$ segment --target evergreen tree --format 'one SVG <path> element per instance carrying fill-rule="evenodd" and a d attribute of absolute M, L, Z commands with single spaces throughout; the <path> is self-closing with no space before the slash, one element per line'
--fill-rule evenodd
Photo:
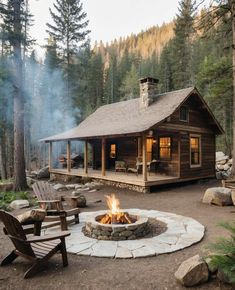
<path fill-rule="evenodd" d="M 120 88 L 121 96 L 122 94 L 121 100 L 126 100 L 135 98 L 139 96 L 139 88 L 138 79 L 139 77 L 136 68 L 134 64 L 132 64 L 131 68 L 126 74 L 122 83 L 122 85 Z"/>
<path fill-rule="evenodd" d="M 52 24 L 47 23 L 48 29 L 47 31 L 52 38 L 56 41 L 57 47 L 60 53 L 64 65 L 65 73 L 67 84 L 67 97 L 70 98 L 70 86 L 72 86 L 71 82 L 72 82 L 70 75 L 72 70 L 71 66 L 73 62 L 73 58 L 77 53 L 79 48 L 84 45 L 87 40 L 87 37 L 90 31 L 86 29 L 88 25 L 88 20 L 86 20 L 87 14 L 83 10 L 83 6 L 80 0 L 56 0 L 56 3 L 53 4 L 55 12 L 50 9 L 51 16 L 54 23 Z"/>
<path fill-rule="evenodd" d="M 191 85 L 194 83 L 194 79 L 192 63 L 193 58 L 192 43 L 194 31 L 195 7 L 195 0 L 182 0 L 179 4 L 179 13 L 176 18 L 175 25 L 174 29 L 175 35 L 172 42 L 171 52 L 172 56 L 172 73 L 173 89 L 180 89 Z"/>

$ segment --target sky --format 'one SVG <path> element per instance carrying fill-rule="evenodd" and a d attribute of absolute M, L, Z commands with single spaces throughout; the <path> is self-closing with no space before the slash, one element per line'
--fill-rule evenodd
<path fill-rule="evenodd" d="M 83 8 L 87 15 L 87 19 L 89 20 L 89 24 L 91 43 L 102 40 L 105 43 L 121 36 L 126 36 L 132 33 L 137 33 L 154 25 L 161 25 L 162 23 L 171 21 L 178 11 L 178 0 L 82 0 Z M 30 10 L 35 19 L 34 26 L 31 30 L 33 37 L 37 38 L 39 44 L 42 45 L 46 43 L 45 39 L 47 36 L 46 31 L 46 22 L 52 23 L 49 12 L 49 7 L 53 8 L 53 2 L 56 0 L 29 0 Z"/>

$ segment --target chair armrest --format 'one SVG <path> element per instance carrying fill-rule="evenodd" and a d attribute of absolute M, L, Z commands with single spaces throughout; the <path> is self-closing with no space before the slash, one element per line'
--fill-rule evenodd
<path fill-rule="evenodd" d="M 52 235 L 36 236 L 28 237 L 26 241 L 24 242 L 29 243 L 42 242 L 46 241 L 53 240 L 69 236 L 71 233 L 68 231 L 62 231 Z"/>
<path fill-rule="evenodd" d="M 58 203 L 62 201 L 59 200 L 42 200 L 38 201 L 38 203 Z"/>

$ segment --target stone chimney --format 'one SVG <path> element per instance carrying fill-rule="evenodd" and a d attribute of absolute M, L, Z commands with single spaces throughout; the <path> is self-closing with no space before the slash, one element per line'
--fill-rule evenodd
<path fill-rule="evenodd" d="M 159 81 L 159 80 L 154 78 L 148 77 L 147 77 L 139 80 L 140 86 L 140 108 L 143 109 L 148 108 L 146 107 L 150 106 L 158 92 L 157 91 L 157 85 Z"/>

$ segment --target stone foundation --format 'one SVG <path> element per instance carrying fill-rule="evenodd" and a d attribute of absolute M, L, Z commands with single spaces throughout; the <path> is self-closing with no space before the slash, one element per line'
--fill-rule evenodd
<path fill-rule="evenodd" d="M 87 221 L 83 230 L 84 235 L 99 240 L 111 240 L 115 241 L 130 240 L 134 240 L 143 237 L 149 233 L 150 229 L 148 222 L 148 218 L 146 217 L 136 216 L 133 218 L 137 218 L 137 222 L 130 224 L 102 224 L 96 221 L 101 219 L 103 215 L 102 216 L 92 217 Z"/>

